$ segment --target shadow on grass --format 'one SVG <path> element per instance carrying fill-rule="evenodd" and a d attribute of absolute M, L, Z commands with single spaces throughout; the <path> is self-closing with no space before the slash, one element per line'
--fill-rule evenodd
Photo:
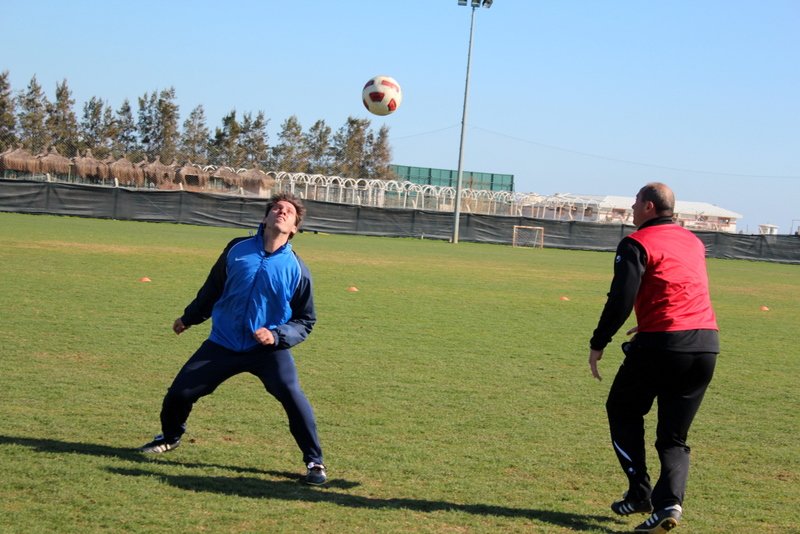
<path fill-rule="evenodd" d="M 345 507 L 381 510 L 408 510 L 419 512 L 453 511 L 479 515 L 526 519 L 556 525 L 578 531 L 620 532 L 618 528 L 612 529 L 601 523 L 613 523 L 617 528 L 620 524 L 610 517 L 597 515 L 582 515 L 553 511 L 515 508 L 488 504 L 463 504 L 441 501 L 407 498 L 375 498 L 330 491 L 337 486 L 337 480 L 332 480 L 323 487 L 314 487 L 297 483 L 295 473 L 282 473 L 283 477 L 291 480 L 267 480 L 249 477 L 201 476 L 170 475 L 141 469 L 108 468 L 111 473 L 125 476 L 142 477 L 154 477 L 174 487 L 195 492 L 207 492 L 251 498 L 261 498 L 286 501 L 296 501 L 330 503 Z"/>
<path fill-rule="evenodd" d="M 237 473 L 271 476 L 283 480 L 272 480 L 243 476 L 200 476 L 172 475 L 144 469 L 107 468 L 109 472 L 122 476 L 155 477 L 177 488 L 253 498 L 262 498 L 289 501 L 322 502 L 348 507 L 380 510 L 393 509 L 404 509 L 420 512 L 454 511 L 478 515 L 528 519 L 581 531 L 619 532 L 619 522 L 611 517 L 599 515 L 582 515 L 554 511 L 516 508 L 484 504 L 463 504 L 440 501 L 406 498 L 373 498 L 332 491 L 336 489 L 344 490 L 359 486 L 358 482 L 332 479 L 323 487 L 313 487 L 298 483 L 300 478 L 298 473 L 205 463 L 190 463 L 143 455 L 136 450 L 96 444 L 0 435 L 0 445 L 15 445 L 27 447 L 39 452 L 65 454 L 78 454 L 119 459 L 149 465 L 167 465 L 188 468 L 210 468 L 227 470 Z M 603 526 L 610 523 L 616 528 Z"/>
<path fill-rule="evenodd" d="M 134 449 L 115 447 L 99 444 L 83 443 L 44 439 L 0 435 L 0 445 L 12 444 L 27 447 L 40 452 L 81 454 L 93 456 L 114 458 L 134 462 L 140 462 L 148 464 L 154 463 L 191 468 L 214 468 L 243 473 L 262 474 L 276 476 L 285 476 L 285 472 L 268 471 L 255 468 L 204 463 L 196 463 L 184 462 L 168 459 L 161 455 L 145 455 Z M 299 479 L 299 473 L 295 473 L 294 477 Z"/>

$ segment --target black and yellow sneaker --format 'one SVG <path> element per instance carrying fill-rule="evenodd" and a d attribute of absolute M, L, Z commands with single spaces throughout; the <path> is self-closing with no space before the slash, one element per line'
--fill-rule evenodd
<path fill-rule="evenodd" d="M 646 521 L 635 527 L 634 532 L 652 534 L 663 534 L 677 527 L 682 516 L 682 507 L 678 504 L 654 512 Z"/>
<path fill-rule="evenodd" d="M 180 438 L 176 438 L 168 440 L 164 438 L 163 434 L 157 434 L 152 441 L 142 446 L 138 450 L 143 453 L 158 454 L 170 451 L 176 448 L 180 445 Z"/>
<path fill-rule="evenodd" d="M 628 498 L 628 494 L 627 492 L 623 495 L 623 499 L 613 502 L 610 507 L 613 512 L 619 515 L 624 516 L 639 513 L 651 513 L 653 509 L 650 499 L 640 500 L 635 500 Z"/>

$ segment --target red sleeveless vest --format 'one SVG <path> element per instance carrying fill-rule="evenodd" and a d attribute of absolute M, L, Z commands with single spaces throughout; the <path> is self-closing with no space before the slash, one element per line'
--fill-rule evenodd
<path fill-rule="evenodd" d="M 663 224 L 644 227 L 628 236 L 643 246 L 647 254 L 647 264 L 634 306 L 639 332 L 664 332 L 703 329 L 719 330 L 710 299 L 705 258 L 705 247 L 702 241 L 689 231 L 675 224 Z"/>

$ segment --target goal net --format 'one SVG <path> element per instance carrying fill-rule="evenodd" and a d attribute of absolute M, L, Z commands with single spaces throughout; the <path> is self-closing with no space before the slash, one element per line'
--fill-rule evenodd
<path fill-rule="evenodd" d="M 528 226 L 515 226 L 513 228 L 513 232 L 512 247 L 519 247 L 543 248 L 544 238 L 544 227 Z"/>

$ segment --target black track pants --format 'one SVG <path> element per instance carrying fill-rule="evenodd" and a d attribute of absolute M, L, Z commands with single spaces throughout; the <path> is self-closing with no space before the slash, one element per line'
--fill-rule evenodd
<path fill-rule="evenodd" d="M 716 361 L 716 353 L 686 353 L 645 349 L 634 349 L 627 343 L 622 346 L 626 356 L 612 384 L 606 405 L 614 450 L 629 481 L 629 496 L 637 501 L 651 497 L 655 510 L 684 502 L 690 460 L 690 449 L 686 442 L 689 429 L 713 375 Z M 646 462 L 644 432 L 644 416 L 651 410 L 654 399 L 658 399 L 658 418 L 655 446 L 659 456 L 661 471 L 655 487 L 651 488 Z"/>

